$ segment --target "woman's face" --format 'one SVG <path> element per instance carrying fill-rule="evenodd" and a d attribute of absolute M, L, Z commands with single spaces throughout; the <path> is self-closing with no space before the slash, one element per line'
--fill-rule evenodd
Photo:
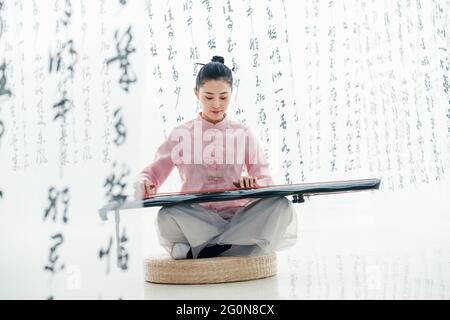
<path fill-rule="evenodd" d="M 202 109 L 202 117 L 209 122 L 216 123 L 222 120 L 230 102 L 231 96 L 231 87 L 226 81 L 222 80 L 208 80 L 197 90 L 195 88 L 195 93 L 200 102 Z"/>

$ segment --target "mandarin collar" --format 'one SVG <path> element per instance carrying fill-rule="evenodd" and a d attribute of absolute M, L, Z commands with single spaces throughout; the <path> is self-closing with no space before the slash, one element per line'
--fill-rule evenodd
<path fill-rule="evenodd" d="M 219 122 L 215 124 L 206 120 L 201 116 L 201 112 L 199 112 L 198 117 L 202 122 L 203 129 L 204 128 L 208 128 L 221 129 L 225 129 L 228 121 L 227 115 L 228 114 L 224 113 L 224 119 Z"/>

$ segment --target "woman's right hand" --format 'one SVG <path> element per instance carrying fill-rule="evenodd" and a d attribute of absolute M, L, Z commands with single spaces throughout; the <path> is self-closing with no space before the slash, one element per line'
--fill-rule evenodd
<path fill-rule="evenodd" d="M 155 194 L 156 194 L 156 186 L 147 179 L 146 178 L 142 178 L 134 184 L 135 192 L 135 197 L 137 200 L 141 200 L 149 197 Z"/>

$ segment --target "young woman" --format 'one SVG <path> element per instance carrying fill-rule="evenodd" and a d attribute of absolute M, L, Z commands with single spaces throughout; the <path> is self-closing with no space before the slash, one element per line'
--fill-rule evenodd
<path fill-rule="evenodd" d="M 273 184 L 268 165 L 258 141 L 249 128 L 228 118 L 226 113 L 231 99 L 233 79 L 231 70 L 225 65 L 222 57 L 214 56 L 210 63 L 205 64 L 198 73 L 194 92 L 203 109 L 196 118 L 175 128 L 158 149 L 154 161 L 141 172 L 139 179 L 135 184 L 137 198 L 145 198 L 154 195 L 176 165 L 182 181 L 181 191 L 209 191 L 221 189 L 251 188 Z M 201 258 L 230 255 L 262 255 L 291 246 L 295 243 L 297 235 L 297 227 L 294 209 L 290 201 L 284 197 L 272 197 L 260 199 L 244 199 L 228 201 L 168 206 L 160 209 L 156 220 L 159 240 L 174 259 Z"/>

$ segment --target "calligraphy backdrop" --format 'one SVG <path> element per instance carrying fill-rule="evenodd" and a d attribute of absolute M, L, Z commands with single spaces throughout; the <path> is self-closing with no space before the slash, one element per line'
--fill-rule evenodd
<path fill-rule="evenodd" d="M 96 210 L 107 202 L 133 194 L 132 184 L 139 171 L 152 160 L 156 149 L 174 126 L 195 117 L 200 109 L 193 92 L 199 62 L 206 63 L 215 55 L 223 55 L 227 65 L 235 68 L 232 100 L 228 116 L 250 126 L 263 143 L 276 183 L 379 177 L 384 181 L 380 192 L 359 197 L 338 196 L 319 201 L 316 207 L 305 204 L 305 211 L 316 212 L 320 207 L 351 210 L 352 206 L 338 207 L 342 201 L 351 201 L 359 208 L 378 203 L 377 209 L 386 210 L 377 201 L 389 199 L 393 211 L 378 221 L 378 228 L 390 219 L 402 220 L 401 210 L 411 210 L 394 204 L 418 194 L 432 200 L 441 228 L 448 227 L 450 207 L 442 186 L 448 186 L 448 171 L 450 167 L 449 20 L 450 1 L 362 1 L 225 0 L 217 1 L 169 0 L 165 1 L 87 0 L 6 1 L 0 2 L 0 137 L 1 297 L 66 298 L 132 298 L 140 295 L 136 288 L 142 287 L 142 258 L 147 251 L 159 250 L 153 225 L 157 209 L 136 210 L 135 214 L 122 214 L 120 229 L 120 252 L 116 255 L 113 216 L 106 224 L 100 221 Z M 317 220 L 303 220 L 298 233 L 306 232 L 295 250 L 304 249 L 308 241 L 308 223 L 322 224 Z M 178 191 L 179 179 L 175 171 L 160 191 Z M 448 248 L 448 234 L 436 243 L 438 250 Z M 352 219 L 343 212 L 337 224 L 352 224 Z M 361 223 L 367 227 L 373 219 Z"/>

